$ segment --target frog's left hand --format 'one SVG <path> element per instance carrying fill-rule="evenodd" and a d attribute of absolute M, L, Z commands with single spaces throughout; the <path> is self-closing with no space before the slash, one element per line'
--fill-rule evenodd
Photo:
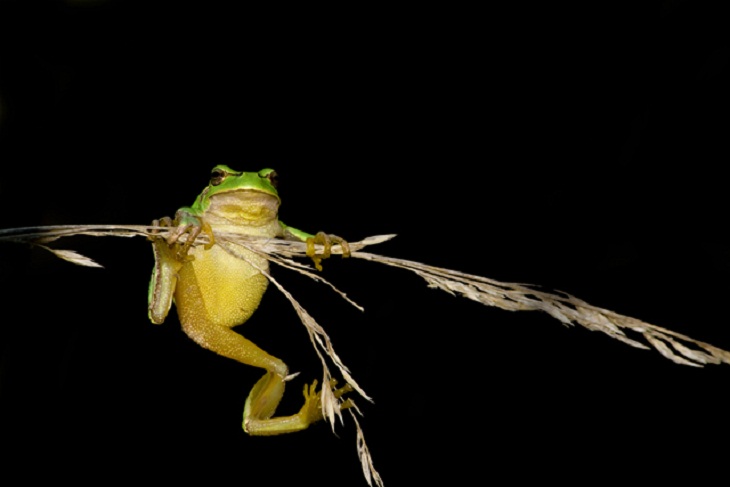
<path fill-rule="evenodd" d="M 321 261 L 330 257 L 332 246 L 338 244 L 341 246 L 343 258 L 348 258 L 351 254 L 348 242 L 339 236 L 333 234 L 329 234 L 320 231 L 316 235 L 312 235 L 297 229 L 287 226 L 280 222 L 284 230 L 286 236 L 291 236 L 306 243 L 307 247 L 306 255 L 312 259 L 318 271 L 322 271 Z M 315 245 L 323 245 L 323 253 L 317 256 Z"/>

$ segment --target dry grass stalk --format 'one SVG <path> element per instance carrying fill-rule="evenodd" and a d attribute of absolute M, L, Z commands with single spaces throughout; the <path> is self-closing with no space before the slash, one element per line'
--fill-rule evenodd
<path fill-rule="evenodd" d="M 678 364 L 696 366 L 711 364 L 730 363 L 730 352 L 721 349 L 679 333 L 601 308 L 589 304 L 571 295 L 560 292 L 547 292 L 525 284 L 505 283 L 483 277 L 431 266 L 417 262 L 387 257 L 360 251 L 364 247 L 386 241 L 395 235 L 383 235 L 369 238 L 350 244 L 352 258 L 358 258 L 408 270 L 422 277 L 429 286 L 488 305 L 511 311 L 544 311 L 566 325 L 580 325 L 592 331 L 598 331 L 634 347 L 645 349 L 654 348 L 665 357 Z M 144 226 L 90 226 L 38 227 L 0 231 L 0 240 L 23 242 L 40 246 L 66 260 L 80 265 L 100 266 L 93 261 L 72 251 L 52 249 L 43 244 L 64 236 L 76 235 L 107 236 L 144 236 L 150 238 L 164 238 L 169 229 Z M 215 233 L 216 243 L 233 255 L 244 258 L 236 249 L 241 246 L 260 254 L 272 262 L 326 284 L 356 308 L 362 309 L 334 286 L 313 271 L 311 267 L 291 259 L 306 255 L 305 243 L 274 239 L 264 239 L 224 233 Z M 332 361 L 347 382 L 364 398 L 371 400 L 357 383 L 336 352 L 327 333 L 284 287 L 279 284 L 269 273 L 259 269 L 289 300 L 305 327 L 323 367 L 323 385 L 329 384 L 332 377 L 325 355 Z M 357 428 L 357 448 L 367 483 L 382 487 L 383 482 L 374 467 L 353 407 L 350 412 Z M 324 386 L 322 396 L 323 415 L 334 428 L 335 418 L 342 420 L 340 405 L 344 399 L 335 398 L 330 388 Z M 206 236 L 202 235 L 196 240 L 195 245 L 207 243 Z M 341 247 L 333 246 L 332 254 L 342 254 Z"/>
<path fill-rule="evenodd" d="M 319 275 L 313 273 L 311 267 L 292 260 L 288 256 L 296 255 L 298 249 L 291 250 L 265 239 L 253 239 L 234 234 L 215 233 L 216 244 L 235 257 L 245 260 L 260 271 L 289 300 L 307 331 L 316 353 L 320 359 L 323 369 L 321 396 L 321 404 L 323 416 L 330 424 L 334 432 L 336 417 L 343 423 L 341 404 L 345 401 L 344 397 L 337 398 L 329 386 L 333 379 L 325 354 L 333 362 L 346 382 L 363 397 L 370 401 L 373 401 L 358 384 L 335 351 L 332 343 L 326 332 L 286 289 L 267 272 L 248 259 L 238 250 L 239 246 L 244 247 L 279 265 L 303 274 L 310 278 L 329 286 L 350 304 L 362 311 L 362 307 L 350 299 L 345 294 Z M 44 244 L 64 236 L 80 235 L 97 236 L 145 236 L 151 238 L 165 238 L 169 228 L 160 228 L 141 226 L 60 226 L 58 227 L 39 227 L 0 231 L 0 241 L 4 240 L 32 244 L 43 248 L 53 253 L 60 258 L 79 265 L 93 267 L 102 267 L 98 263 L 74 251 L 54 249 Z M 350 412 L 356 425 L 357 435 L 357 450 L 368 485 L 383 487 L 382 479 L 373 466 L 373 462 L 361 428 L 353 411 L 360 411 L 353 403 Z M 207 238 L 196 240 L 195 245 L 207 243 Z M 353 249 L 362 248 L 366 243 L 353 244 Z"/>

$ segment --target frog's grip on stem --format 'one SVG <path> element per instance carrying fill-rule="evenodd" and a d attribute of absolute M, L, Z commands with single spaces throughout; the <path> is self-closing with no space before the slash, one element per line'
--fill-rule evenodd
<path fill-rule="evenodd" d="M 320 231 L 313 237 L 306 238 L 307 251 L 306 249 L 306 255 L 312 259 L 317 270 L 322 271 L 321 260 L 331 257 L 331 248 L 333 244 L 339 244 L 342 249 L 342 255 L 345 259 L 351 255 L 349 244 L 342 238 L 332 234 L 328 234 Z M 316 255 L 315 244 L 323 245 L 324 249 L 321 255 Z"/>
<path fill-rule="evenodd" d="M 182 262 L 193 260 L 193 257 L 188 255 L 188 252 L 201 232 L 208 236 L 209 242 L 203 246 L 207 251 L 215 244 L 215 240 L 211 226 L 206 221 L 201 221 L 197 218 L 183 215 L 182 216 L 179 211 L 174 220 L 169 217 L 164 217 L 158 220 L 153 220 L 152 226 L 167 227 L 171 229 L 168 235 L 165 239 L 166 243 L 172 248 L 175 244 L 178 244 L 175 254 L 178 260 Z M 180 242 L 182 235 L 186 235 L 185 242 Z M 154 238 L 147 237 L 151 240 Z"/>

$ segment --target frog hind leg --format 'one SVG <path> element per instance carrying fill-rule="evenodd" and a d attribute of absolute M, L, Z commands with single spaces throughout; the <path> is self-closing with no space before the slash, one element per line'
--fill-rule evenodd
<path fill-rule="evenodd" d="M 183 331 L 199 345 L 220 355 L 254 367 L 262 368 L 267 372 L 254 386 L 248 396 L 244 411 L 243 430 L 252 435 L 273 435 L 303 430 L 312 423 L 322 419 L 320 393 L 315 392 L 316 384 L 306 389 L 304 405 L 296 415 L 282 417 L 273 417 L 282 398 L 289 373 L 286 364 L 281 360 L 271 355 L 231 328 L 247 321 L 255 310 L 266 288 L 266 279 L 259 274 L 254 274 L 249 281 L 241 281 L 238 275 L 232 284 L 225 279 L 226 275 L 212 282 L 198 279 L 212 273 L 220 277 L 220 272 L 211 272 L 210 267 L 223 267 L 239 274 L 251 271 L 245 267 L 237 267 L 239 261 L 215 260 L 221 258 L 216 248 L 196 251 L 195 259 L 180 269 L 175 294 L 175 300 Z M 240 289 L 246 290 L 242 299 Z M 343 401 L 343 406 L 348 407 L 350 403 Z"/>
<path fill-rule="evenodd" d="M 304 430 L 311 424 L 323 419 L 321 400 L 321 392 L 317 392 L 317 381 L 304 386 L 304 404 L 298 413 L 288 416 L 272 417 L 279 402 L 283 396 L 285 380 L 276 373 L 268 372 L 256 384 L 251 391 L 246 401 L 243 419 L 243 430 L 250 435 L 267 436 L 288 433 Z M 352 390 L 351 386 L 347 385 L 334 391 L 336 399 Z M 350 408 L 355 404 L 349 399 L 340 403 L 340 409 Z M 328 387 L 334 387 L 336 381 L 332 380 Z"/>
<path fill-rule="evenodd" d="M 288 368 L 284 362 L 266 352 L 249 340 L 229 328 L 208 323 L 204 326 L 189 326 L 183 321 L 183 328 L 187 335 L 203 347 L 229 358 L 245 364 L 266 369 L 266 373 L 254 386 L 246 399 L 243 418 L 243 430 L 250 435 L 275 435 L 305 430 L 309 425 L 322 419 L 321 404 L 321 392 L 316 391 L 317 380 L 311 385 L 305 386 L 304 392 L 305 402 L 299 412 L 290 416 L 273 417 L 283 396 L 287 380 Z M 336 398 L 352 389 L 348 385 L 334 392 Z M 353 406 L 350 400 L 341 403 L 341 409 Z M 334 381 L 329 386 L 334 386 Z"/>

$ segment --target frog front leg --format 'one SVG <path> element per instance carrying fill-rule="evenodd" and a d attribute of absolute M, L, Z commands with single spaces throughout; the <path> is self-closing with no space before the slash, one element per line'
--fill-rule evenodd
<path fill-rule="evenodd" d="M 171 307 L 178 280 L 178 273 L 184 264 L 194 258 L 189 255 L 189 250 L 196 238 L 202 231 L 207 235 L 210 243 L 205 245 L 206 250 L 214 245 L 214 238 L 210 226 L 188 212 L 186 207 L 178 211 L 174 220 L 168 217 L 153 221 L 151 226 L 170 228 L 172 229 L 166 238 L 151 238 L 155 262 L 148 290 L 148 316 L 155 325 L 163 323 Z M 185 239 L 180 238 L 185 235 Z"/>
<path fill-rule="evenodd" d="M 351 254 L 349 245 L 347 241 L 336 235 L 319 231 L 315 236 L 301 230 L 286 225 L 282 222 L 279 222 L 284 232 L 284 237 L 305 242 L 307 246 L 306 255 L 311 258 L 317 270 L 322 271 L 321 261 L 330 257 L 332 245 L 337 243 L 341 246 L 343 258 L 348 258 Z M 319 255 L 316 254 L 315 244 L 323 245 L 323 253 Z"/>
<path fill-rule="evenodd" d="M 148 289 L 148 317 L 155 324 L 163 323 L 171 307 L 178 278 L 178 272 L 186 260 L 179 258 L 178 250 L 161 238 L 151 238 L 155 262 Z M 174 224 L 168 216 L 159 220 L 153 221 L 152 226 L 170 227 Z"/>

